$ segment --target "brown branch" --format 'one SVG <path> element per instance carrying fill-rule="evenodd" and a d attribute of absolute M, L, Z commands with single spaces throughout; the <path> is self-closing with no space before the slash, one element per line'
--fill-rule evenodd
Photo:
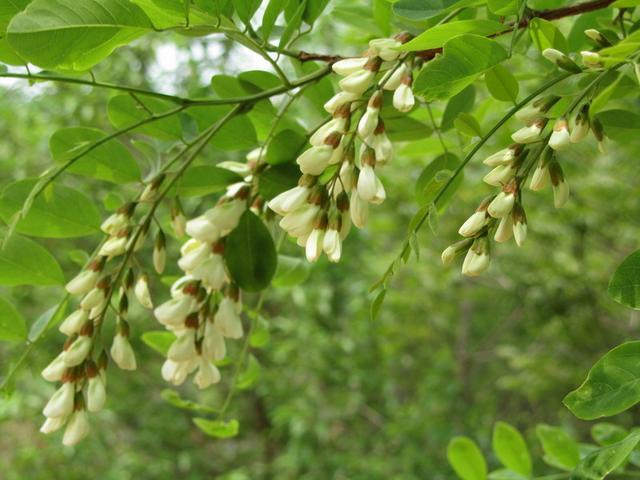
<path fill-rule="evenodd" d="M 518 23 L 517 28 L 519 29 L 527 27 L 533 18 L 538 18 L 548 20 L 556 20 L 602 9 L 609 7 L 616 0 L 594 0 L 571 6 L 538 11 L 532 10 L 528 10 L 525 14 L 524 18 Z M 319 61 L 331 64 L 343 58 L 338 55 L 318 54 L 301 51 L 294 55 L 302 62 L 311 61 Z M 415 52 L 415 54 L 424 60 L 431 60 L 438 54 L 442 52 L 442 47 Z M 491 38 L 514 32 L 515 24 L 505 24 L 505 30 L 489 36 Z"/>

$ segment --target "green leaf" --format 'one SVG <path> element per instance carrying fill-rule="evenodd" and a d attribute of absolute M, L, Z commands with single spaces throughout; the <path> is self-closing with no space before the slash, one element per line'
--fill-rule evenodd
<path fill-rule="evenodd" d="M 516 103 L 519 88 L 518 83 L 514 76 L 502 65 L 497 65 L 485 73 L 485 81 L 490 94 L 497 100 Z"/>
<path fill-rule="evenodd" d="M 629 433 L 626 429 L 618 425 L 605 422 L 601 422 L 592 426 L 590 432 L 593 439 L 601 446 L 607 446 L 622 441 Z"/>
<path fill-rule="evenodd" d="M 621 465 L 631 453 L 640 441 L 640 433 L 635 433 L 630 435 L 622 441 L 597 450 L 590 454 L 582 460 L 573 472 L 571 478 L 573 480 L 600 480 L 606 477 L 610 473 Z"/>
<path fill-rule="evenodd" d="M 424 95 L 427 101 L 438 99 L 450 98 L 461 91 L 475 80 L 478 76 L 507 58 L 507 52 L 502 46 L 493 40 L 475 35 L 465 34 L 449 40 L 444 46 L 443 55 L 427 63 L 419 73 L 414 84 L 415 93 Z"/>
<path fill-rule="evenodd" d="M 200 165 L 188 168 L 177 182 L 175 189 L 170 192 L 171 195 L 189 196 L 196 197 L 222 191 L 228 186 L 234 183 L 242 181 L 242 177 L 236 173 L 226 169 L 208 165 Z"/>
<path fill-rule="evenodd" d="M 112 139 L 93 149 L 72 164 L 66 171 L 68 172 L 116 183 L 124 183 L 137 181 L 140 177 L 140 171 L 137 163 L 129 151 L 117 139 Z M 51 137 L 49 141 L 49 146 L 53 159 L 58 163 L 62 164 L 79 155 L 92 145 L 108 135 L 104 131 L 92 128 L 82 127 L 71 127 L 57 130 Z"/>
<path fill-rule="evenodd" d="M 64 277 L 61 269 L 54 257 L 46 250 L 38 244 L 24 237 L 14 234 L 6 242 L 4 248 L 0 248 L 0 285 L 12 286 L 21 285 L 34 285 L 39 286 L 64 284 Z"/>
<path fill-rule="evenodd" d="M 439 14 L 443 14 L 456 8 L 482 4 L 482 1 L 476 0 L 400 0 L 393 4 L 393 10 L 396 15 L 415 21 L 424 20 L 428 19 Z"/>
<path fill-rule="evenodd" d="M 454 37 L 464 34 L 473 34 L 481 36 L 487 36 L 505 30 L 505 25 L 491 20 L 476 19 L 472 20 L 465 20 L 455 21 L 435 26 L 428 29 L 398 49 L 405 51 L 412 51 L 438 48 Z"/>
<path fill-rule="evenodd" d="M 303 17 L 306 8 L 307 0 L 302 0 L 292 16 L 288 19 L 287 24 L 281 36 L 279 43 L 279 48 L 285 48 L 295 32 L 300 26 L 302 22 Z"/>
<path fill-rule="evenodd" d="M 261 34 L 263 39 L 267 40 L 271 34 L 276 21 L 279 15 L 283 11 L 284 7 L 288 0 L 270 0 L 268 5 L 265 9 L 261 24 Z"/>
<path fill-rule="evenodd" d="M 624 260 L 616 269 L 608 285 L 608 293 L 616 302 L 634 309 L 640 309 L 640 249 L 627 257 Z"/>
<path fill-rule="evenodd" d="M 310 265 L 305 259 L 286 255 L 278 255 L 278 262 L 276 271 L 271 284 L 276 287 L 289 287 L 301 284 L 308 278 L 310 271 Z"/>
<path fill-rule="evenodd" d="M 553 48 L 568 54 L 568 44 L 566 39 L 554 24 L 546 20 L 539 18 L 533 18 L 529 24 L 529 31 L 532 39 L 538 50 L 542 51 L 548 48 Z"/>
<path fill-rule="evenodd" d="M 281 193 L 296 186 L 301 173 L 295 164 L 288 163 L 271 167 L 263 171 L 260 175 L 258 188 L 260 194 L 265 200 L 269 200 Z"/>
<path fill-rule="evenodd" d="M 572 470 L 578 463 L 580 459 L 580 455 L 578 445 L 565 431 L 558 427 L 551 426 L 544 424 L 540 424 L 536 426 L 536 434 L 542 445 L 544 453 L 544 461 L 551 466 L 568 471 Z"/>
<path fill-rule="evenodd" d="M 448 102 L 442 117 L 441 124 L 441 130 L 446 131 L 452 128 L 456 117 L 463 112 L 468 112 L 472 110 L 475 102 L 475 86 L 470 85 L 451 98 Z"/>
<path fill-rule="evenodd" d="M 205 418 L 194 418 L 193 421 L 196 426 L 204 433 L 209 436 L 222 439 L 235 437 L 238 433 L 239 429 L 239 422 L 234 419 L 227 422 L 222 420 L 209 420 Z"/>
<path fill-rule="evenodd" d="M 256 384 L 260 377 L 261 373 L 261 367 L 258 361 L 254 355 L 249 355 L 247 366 L 244 371 L 242 371 L 238 377 L 238 380 L 236 384 L 236 387 L 241 390 L 245 390 L 250 388 Z"/>
<path fill-rule="evenodd" d="M 372 301 L 370 309 L 370 318 L 372 321 L 376 319 L 383 304 L 386 296 L 386 289 L 383 288 L 376 296 L 374 300 Z"/>
<path fill-rule="evenodd" d="M 33 343 L 37 341 L 44 332 L 57 325 L 65 318 L 67 312 L 68 300 L 68 295 L 59 304 L 52 307 L 43 312 L 30 327 L 28 335 L 28 340 Z"/>
<path fill-rule="evenodd" d="M 526 444 L 520 432 L 512 426 L 504 422 L 497 422 L 494 427 L 492 441 L 493 449 L 501 463 L 510 470 L 525 476 L 531 476 L 532 464 L 530 455 Z"/>
<path fill-rule="evenodd" d="M 155 114 L 162 114 L 175 108 L 174 104 L 163 100 L 141 96 L 138 97 L 139 102 L 135 100 L 132 96 L 125 94 L 113 96 L 109 101 L 107 111 L 110 122 L 117 128 L 120 129 L 124 128 L 148 118 Z M 178 115 L 173 115 L 138 127 L 135 131 L 157 138 L 165 140 L 178 140 L 182 138 L 182 131 L 180 121 Z"/>
<path fill-rule="evenodd" d="M 232 118 L 222 126 L 212 140 L 211 145 L 224 150 L 231 151 L 247 150 L 255 146 L 257 142 L 257 138 L 255 129 L 252 123 L 246 115 L 241 115 Z"/>
<path fill-rule="evenodd" d="M 318 19 L 325 9 L 328 4 L 330 0 L 306 0 L 306 7 L 304 12 L 303 19 L 308 25 L 312 25 Z"/>
<path fill-rule="evenodd" d="M 481 138 L 482 132 L 480 125 L 474 116 L 468 113 L 462 112 L 457 117 L 454 121 L 454 126 L 457 130 L 465 135 L 472 137 L 476 136 Z"/>
<path fill-rule="evenodd" d="M 141 340 L 148 346 L 165 357 L 171 345 L 176 337 L 172 332 L 166 331 L 158 330 L 156 331 L 152 331 L 144 332 L 141 336 Z"/>
<path fill-rule="evenodd" d="M 216 409 L 182 398 L 179 393 L 174 390 L 168 389 L 164 389 L 161 393 L 161 397 L 166 401 L 173 406 L 177 408 L 193 411 L 202 412 L 216 413 L 218 411 Z"/>
<path fill-rule="evenodd" d="M 617 109 L 613 110 L 609 110 L 598 113 L 596 116 L 603 125 L 606 135 L 618 142 L 633 141 L 637 139 L 638 131 L 640 128 L 640 115 L 626 110 Z"/>
<path fill-rule="evenodd" d="M 432 129 L 424 123 L 411 117 L 404 115 L 392 114 L 391 116 L 385 115 L 386 111 L 384 108 L 382 116 L 385 122 L 385 130 L 390 140 L 396 142 L 418 140 L 427 138 L 432 134 Z"/>
<path fill-rule="evenodd" d="M 26 216 L 17 223 L 16 231 L 32 236 L 50 238 L 69 238 L 89 235 L 98 232 L 101 218 L 98 210 L 89 197 L 78 191 L 62 185 L 52 183 L 47 188 L 46 192 L 38 196 L 33 202 Z M 21 210 L 28 196 L 38 181 L 37 179 L 25 179 L 10 184 L 5 187 L 0 195 L 0 216 L 6 223 L 10 223 L 13 216 Z"/>
<path fill-rule="evenodd" d="M 255 325 L 251 331 L 250 342 L 250 346 L 253 348 L 262 348 L 267 345 L 270 339 L 269 323 L 262 317 L 258 316 L 258 317 L 255 321 Z"/>
<path fill-rule="evenodd" d="M 248 23 L 251 19 L 261 4 L 262 0 L 233 0 L 233 4 L 236 12 L 238 16 L 244 23 Z"/>
<path fill-rule="evenodd" d="M 439 156 L 425 167 L 418 179 L 415 186 L 415 194 L 416 200 L 419 205 L 426 205 L 431 204 L 448 179 L 450 177 L 437 176 L 438 172 L 445 171 L 453 172 L 459 166 L 460 162 L 457 156 L 451 153 L 446 153 Z M 453 182 L 439 202 L 438 208 L 441 208 L 447 204 L 463 180 L 462 172 Z"/>
<path fill-rule="evenodd" d="M 276 270 L 277 262 L 277 255 L 273 239 L 262 221 L 248 209 L 242 216 L 238 225 L 227 238 L 224 256 L 231 275 L 240 288 L 249 291 L 258 291 L 267 287 L 270 283 Z"/>
<path fill-rule="evenodd" d="M 27 336 L 26 321 L 10 302 L 0 297 L 0 341 L 23 341 Z"/>
<path fill-rule="evenodd" d="M 601 417 L 614 415 L 628 409 L 640 401 L 640 341 L 633 341 L 624 343 L 616 347 L 599 359 L 589 372 L 586 379 L 580 387 L 567 395 L 562 402 L 580 419 L 590 420 Z"/>
<path fill-rule="evenodd" d="M 447 458 L 450 464 L 460 479 L 465 480 L 485 480 L 487 477 L 487 467 L 486 462 L 480 450 L 473 440 L 466 437 L 455 437 L 450 442 L 447 448 Z"/>
<path fill-rule="evenodd" d="M 524 0 L 487 0 L 487 5 L 489 9 L 493 14 L 502 16 L 513 15 L 519 13 L 520 7 Z"/>
<path fill-rule="evenodd" d="M 7 32 L 8 41 L 18 54 L 38 66 L 49 69 L 60 68 L 70 70 L 87 70 L 106 57 L 116 48 L 128 43 L 150 31 L 153 27 L 148 17 L 138 6 L 127 0 L 35 0 L 25 10 L 14 17 L 10 23 Z"/>
<path fill-rule="evenodd" d="M 293 162 L 306 144 L 307 138 L 293 130 L 289 129 L 285 129 L 277 133 L 268 144 L 266 158 L 266 162 L 272 165 L 276 165 Z"/>

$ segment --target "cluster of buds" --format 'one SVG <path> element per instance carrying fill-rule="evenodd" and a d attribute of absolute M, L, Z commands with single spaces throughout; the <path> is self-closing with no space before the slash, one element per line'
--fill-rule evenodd
<path fill-rule="evenodd" d="M 385 131 L 385 125 L 381 115 L 385 90 L 393 91 L 393 107 L 402 112 L 410 111 L 416 102 L 411 87 L 414 59 L 397 49 L 410 38 L 409 34 L 401 34 L 392 39 L 374 39 L 369 44 L 369 49 L 364 56 L 341 60 L 333 64 L 333 70 L 343 77 L 339 83 L 341 91 L 328 100 L 324 107 L 334 117 L 312 133 L 309 142 L 311 146 L 296 159 L 302 173 L 297 186 L 278 195 L 268 203 L 269 208 L 284 217 L 279 225 L 297 240 L 298 245 L 305 248 L 306 256 L 310 262 L 317 261 L 324 251 L 330 261 L 339 262 L 342 252 L 342 243 L 348 234 L 352 224 L 359 228 L 364 227 L 367 221 L 369 204 L 381 204 L 386 198 L 385 188 L 375 172 L 393 158 L 393 146 Z"/>
<path fill-rule="evenodd" d="M 604 59 L 599 52 L 602 48 L 610 47 L 612 44 L 607 37 L 596 29 L 588 29 L 583 32 L 594 44 L 594 48 L 590 50 L 584 50 L 580 52 L 581 61 L 585 69 L 594 70 L 602 69 L 604 66 Z M 583 70 L 578 64 L 567 55 L 557 49 L 549 48 L 543 51 L 543 55 L 549 60 L 553 62 L 559 67 L 573 73 L 579 73 Z"/>
<path fill-rule="evenodd" d="M 602 131 L 596 120 L 590 120 L 588 103 L 583 106 L 575 117 L 573 127 L 570 131 L 569 123 L 565 117 L 556 118 L 551 132 L 544 132 L 550 122 L 547 116 L 551 108 L 560 99 L 556 95 L 537 99 L 516 113 L 516 118 L 525 125 L 510 136 L 515 143 L 485 159 L 483 163 L 494 168 L 482 179 L 485 183 L 500 188 L 499 192 L 485 198 L 470 217 L 463 223 L 458 232 L 465 239 L 447 247 L 442 254 L 443 264 L 450 264 L 457 256 L 465 254 L 461 273 L 470 276 L 478 276 L 490 266 L 491 235 L 494 241 L 502 243 L 513 237 L 518 246 L 522 246 L 527 236 L 527 220 L 521 193 L 530 175 L 529 189 L 539 191 L 550 183 L 553 190 L 555 208 L 561 208 L 569 200 L 569 187 L 556 153 L 566 150 L 573 144 L 582 141 L 591 129 L 601 144 L 603 138 Z"/>
<path fill-rule="evenodd" d="M 162 367 L 162 375 L 165 380 L 176 385 L 182 384 L 191 373 L 197 370 L 193 380 L 199 388 L 205 388 L 220 381 L 220 373 L 215 364 L 226 356 L 225 338 L 240 338 L 243 334 L 241 316 L 242 306 L 239 289 L 230 279 L 223 256 L 226 238 L 237 226 L 241 216 L 246 210 L 250 187 L 245 181 L 231 186 L 214 207 L 197 217 L 186 222 L 185 231 L 190 238 L 181 246 L 178 266 L 185 274 L 171 286 L 171 298 L 153 310 L 157 320 L 176 336 L 167 353 L 167 358 Z"/>

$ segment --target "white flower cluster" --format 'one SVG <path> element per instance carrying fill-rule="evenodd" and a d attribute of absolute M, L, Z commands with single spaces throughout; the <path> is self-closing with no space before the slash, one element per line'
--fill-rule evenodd
<path fill-rule="evenodd" d="M 490 266 L 490 234 L 497 243 L 506 242 L 513 236 L 517 245 L 522 247 L 527 235 L 527 220 L 522 202 L 521 191 L 531 171 L 529 187 L 532 191 L 542 190 L 550 182 L 553 190 L 555 208 L 561 208 L 569 200 L 569 187 L 556 156 L 557 152 L 562 151 L 585 138 L 591 127 L 599 141 L 604 137 L 597 134 L 596 122 L 589 119 L 589 105 L 585 104 L 576 117 L 571 132 L 567 120 L 563 117 L 557 118 L 550 133 L 542 135 L 549 122 L 546 116 L 553 105 L 560 99 L 556 95 L 538 99 L 516 113 L 516 118 L 526 125 L 511 135 L 514 144 L 486 158 L 483 163 L 493 168 L 482 180 L 488 184 L 500 188 L 500 192 L 484 199 L 473 214 L 463 223 L 458 233 L 466 239 L 446 247 L 442 254 L 443 264 L 450 264 L 459 255 L 465 254 L 461 273 L 470 276 L 478 276 Z"/>
<path fill-rule="evenodd" d="M 402 112 L 409 112 L 416 102 L 412 91 L 412 60 L 397 48 L 411 38 L 406 34 L 401 34 L 392 39 L 375 39 L 370 42 L 366 56 L 341 60 L 333 64 L 333 70 L 343 77 L 338 84 L 342 90 L 325 103 L 325 109 L 334 117 L 315 131 L 310 138 L 311 147 L 297 158 L 302 175 L 297 186 L 278 195 L 269 202 L 268 206 L 283 218 L 279 224 L 287 233 L 296 238 L 299 245 L 305 248 L 307 260 L 314 263 L 324 251 L 330 261 L 339 262 L 342 252 L 342 242 L 348 234 L 352 223 L 360 229 L 366 224 L 369 204 L 381 204 L 387 196 L 384 187 L 375 170 L 389 162 L 393 155 L 393 147 L 385 131 L 385 125 L 380 115 L 384 90 L 393 91 L 393 107 Z M 354 153 L 359 142 L 357 159 Z M 356 113 L 360 113 L 359 119 L 355 122 Z"/>
<path fill-rule="evenodd" d="M 245 183 L 232 185 L 216 205 L 200 216 L 186 222 L 185 231 L 191 238 L 180 248 L 181 256 L 177 264 L 185 275 L 176 281 L 171 288 L 171 299 L 154 309 L 154 313 L 158 321 L 177 336 L 167 352 L 167 359 L 162 367 L 162 375 L 165 380 L 176 385 L 182 384 L 189 374 L 197 370 L 193 380 L 199 388 L 205 388 L 220 381 L 220 373 L 214 363 L 222 360 L 226 356 L 225 338 L 240 338 L 244 334 L 241 319 L 242 304 L 239 290 L 229 277 L 223 257 L 225 238 L 238 224 L 241 216 L 246 211 L 249 186 Z"/>

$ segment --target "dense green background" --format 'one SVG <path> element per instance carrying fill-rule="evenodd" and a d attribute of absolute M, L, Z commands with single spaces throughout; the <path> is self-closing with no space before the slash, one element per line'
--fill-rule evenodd
<path fill-rule="evenodd" d="M 148 312 L 133 310 L 131 322 L 139 370 L 133 373 L 110 369 L 107 409 L 91 418 L 92 434 L 75 449 L 62 448 L 58 435 L 47 437 L 38 434 L 42 406 L 54 388 L 39 377 L 39 372 L 59 350 L 62 336 L 51 330 L 18 376 L 14 394 L 0 400 L 0 477 L 8 479 L 202 479 L 206 478 L 243 479 L 453 479 L 445 457 L 446 444 L 456 434 L 470 435 L 489 452 L 492 425 L 502 419 L 522 429 L 534 453 L 536 474 L 546 472 L 532 428 L 539 422 L 561 425 L 586 442 L 591 423 L 578 421 L 561 405 L 562 397 L 579 384 L 594 361 L 621 341 L 637 338 L 640 316 L 617 304 L 605 294 L 608 280 L 620 261 L 637 247 L 639 143 L 612 144 L 606 156 L 599 153 L 592 139 L 561 155 L 572 192 L 571 202 L 561 211 L 554 210 L 550 191 L 525 194 L 531 236 L 522 250 L 510 244 L 496 249 L 490 274 L 472 280 L 461 277 L 458 268 L 441 267 L 439 252 L 456 238 L 456 229 L 490 188 L 481 184 L 481 158 L 506 144 L 517 122 L 511 121 L 467 168 L 464 182 L 433 233 L 426 227 L 420 234 L 421 258 L 412 260 L 394 279 L 378 318 L 370 320 L 368 289 L 397 255 L 409 222 L 418 207 L 412 190 L 421 170 L 441 152 L 435 135 L 398 145 L 399 155 L 383 173 L 389 200 L 372 210 L 368 228 L 350 235 L 340 265 L 319 262 L 303 285 L 269 290 L 263 314 L 270 332 L 269 344 L 253 353 L 262 365 L 259 383 L 234 397 L 229 417 L 240 420 L 240 434 L 230 441 L 207 438 L 192 425 L 192 413 L 175 408 L 162 399 L 161 357 L 138 339 L 143 332 L 159 328 Z M 0 84 L 0 176 L 2 184 L 38 174 L 51 164 L 47 140 L 58 128 L 83 125 L 111 130 L 105 107 L 112 94 L 83 87 L 7 82 Z M 216 37 L 194 40 L 168 34 L 148 36 L 117 52 L 94 70 L 100 80 L 202 95 L 212 73 L 237 73 L 258 60 L 251 54 Z M 333 2 L 311 36 L 299 47 L 342 54 L 358 53 L 371 36 L 386 34 L 373 19 L 370 7 L 344 0 Z M 0 289 L 31 323 L 62 296 L 62 288 L 17 287 Z M 112 185 L 68 175 L 62 181 L 90 195 L 105 216 L 115 194 L 127 199 L 135 188 L 114 189 Z M 99 236 L 43 241 L 63 266 L 68 279 L 77 269 L 75 249 L 92 250 Z M 491 98 L 480 81 L 473 114 L 484 132 L 510 107 Z M 524 94 L 539 84 L 537 73 L 553 69 L 542 60 L 532 70 L 529 63 L 517 58 L 507 65 L 520 81 Z M 224 383 L 200 394 L 191 384 L 178 389 L 183 396 L 219 406 L 225 391 Z M 306 99 L 292 109 L 292 118 L 309 127 L 317 113 Z M 459 155 L 471 139 L 453 128 L 444 136 L 448 147 Z M 21 344 L 1 343 L 0 360 L 4 371 L 23 348 Z M 202 162 L 241 158 L 248 149 L 230 153 L 209 149 Z M 628 428 L 639 421 L 633 410 L 613 419 Z M 167 288 L 156 278 L 154 290 L 156 301 L 167 297 Z M 197 197 L 186 204 L 189 212 L 213 197 Z M 300 255 L 299 248 L 285 242 L 284 253 Z M 173 261 L 179 244 L 169 240 L 169 250 Z M 565 34 L 571 32 L 572 20 L 560 24 Z M 444 104 L 433 104 L 438 119 Z M 150 165 L 140 160 L 141 169 L 147 172 Z M 167 146 L 154 140 L 159 151 Z"/>

